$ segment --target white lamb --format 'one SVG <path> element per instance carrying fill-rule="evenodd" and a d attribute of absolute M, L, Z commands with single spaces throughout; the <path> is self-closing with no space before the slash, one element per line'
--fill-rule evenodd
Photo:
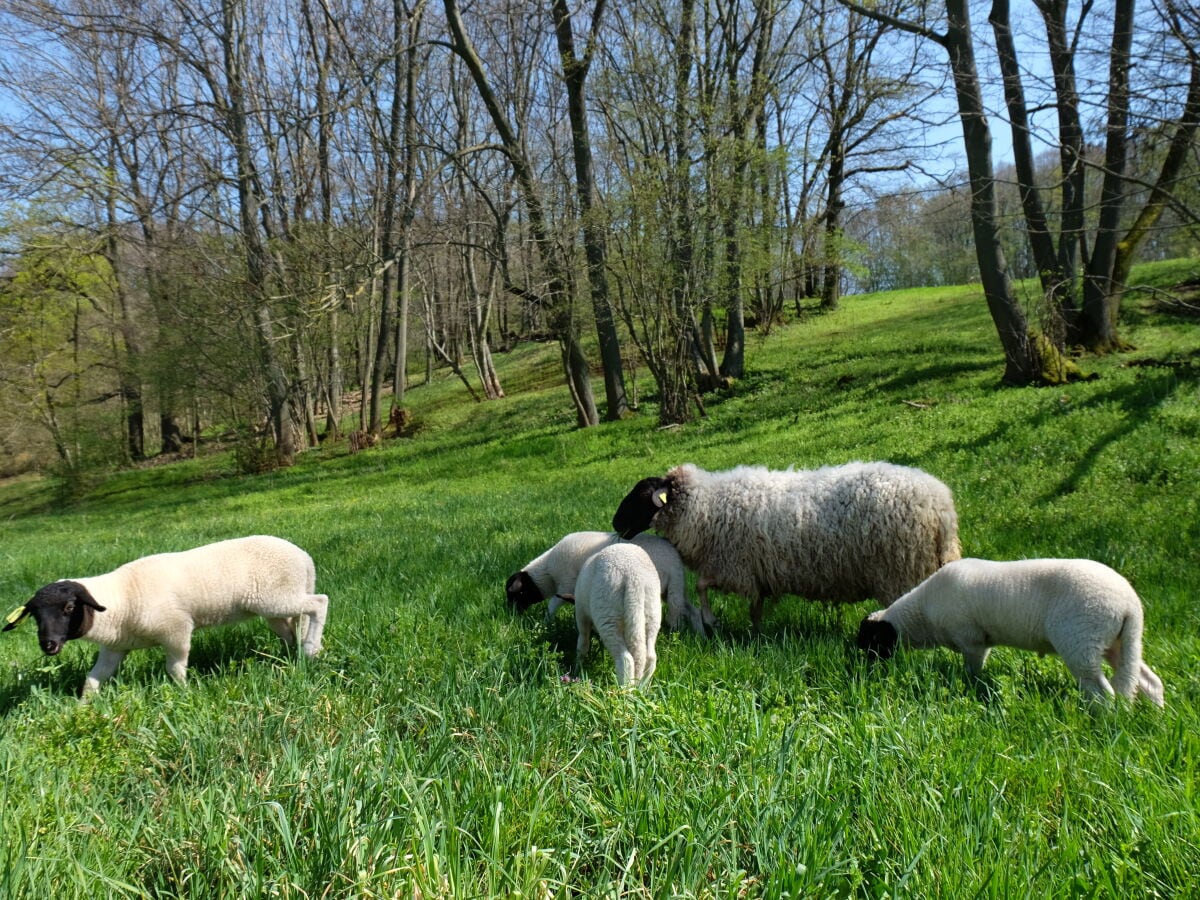
<path fill-rule="evenodd" d="M 37 620 L 40 647 L 46 655 L 57 655 L 68 640 L 83 638 L 101 645 L 98 657 L 83 686 L 84 697 L 98 690 L 101 683 L 113 675 L 129 650 L 157 646 L 164 647 L 168 674 L 178 682 L 184 683 L 193 630 L 262 616 L 290 649 L 302 638 L 301 650 L 310 658 L 320 651 L 328 603 L 327 595 L 315 593 L 315 567 L 311 558 L 303 549 L 275 536 L 252 536 L 219 542 L 182 552 L 159 554 L 137 559 L 103 575 L 55 582 L 38 590 L 33 598 L 11 618 L 4 630 L 11 629 L 28 614 Z M 307 628 L 301 629 L 301 618 L 307 620 Z"/>
<path fill-rule="evenodd" d="M 549 598 L 547 618 L 551 617 L 561 604 L 574 596 L 578 576 L 583 563 L 601 549 L 622 541 L 619 535 L 611 532 L 587 531 L 568 534 L 506 581 L 506 597 L 509 604 L 520 612 Z M 699 634 L 705 634 L 705 623 L 714 624 L 715 618 L 705 602 L 702 610 L 697 609 L 686 597 L 686 575 L 680 555 L 669 542 L 656 535 L 639 535 L 632 541 L 649 555 L 657 571 L 667 609 L 667 625 L 674 630 L 683 619 Z"/>
<path fill-rule="evenodd" d="M 748 598 L 752 625 L 759 628 L 764 600 L 792 593 L 812 600 L 855 602 L 872 597 L 884 607 L 949 561 L 961 556 L 953 498 L 948 486 L 922 470 L 879 462 L 830 466 L 814 470 L 776 471 L 742 465 L 728 471 L 710 472 L 686 463 L 661 476 L 643 479 L 622 500 L 613 518 L 613 529 L 627 539 L 653 526 L 676 547 L 685 564 L 700 575 L 697 588 L 702 607 L 707 607 L 707 589 L 713 586 Z"/>
<path fill-rule="evenodd" d="M 892 656 L 898 640 L 915 649 L 947 647 L 962 653 L 968 672 L 978 676 L 991 647 L 1001 645 L 1059 655 L 1088 696 L 1102 698 L 1117 694 L 1133 700 L 1140 692 L 1160 707 L 1164 704 L 1162 680 L 1142 661 L 1143 608 L 1135 590 L 1121 575 L 1101 563 L 1080 559 L 1037 559 L 1003 562 L 968 558 L 949 563 L 886 609 L 872 613 L 862 622 L 858 636 L 858 647 L 883 659 Z M 1106 679 L 1101 663 L 1106 659 L 1113 669 L 1112 682 Z"/>
<path fill-rule="evenodd" d="M 622 542 L 605 547 L 588 559 L 580 570 L 575 589 L 575 613 L 578 632 L 577 665 L 580 669 L 590 647 L 593 626 L 612 656 L 619 685 L 648 684 L 656 666 L 656 642 L 661 620 L 660 584 L 656 568 L 647 553 L 637 545 Z"/>

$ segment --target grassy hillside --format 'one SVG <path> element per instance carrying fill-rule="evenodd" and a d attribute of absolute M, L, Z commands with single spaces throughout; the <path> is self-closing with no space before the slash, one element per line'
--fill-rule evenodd
<path fill-rule="evenodd" d="M 1098 378 L 1055 389 L 999 389 L 999 345 L 977 291 L 942 289 L 848 298 L 843 309 L 752 340 L 749 376 L 693 426 L 658 430 L 643 371 L 641 416 L 578 432 L 549 346 L 524 346 L 498 360 L 509 399 L 469 406 L 452 379 L 412 391 L 418 434 L 351 457 L 342 445 L 305 455 L 292 470 L 245 478 L 222 456 L 120 474 L 78 505 L 57 508 L 50 487 L 31 480 L 0 486 L 0 591 L 14 607 L 45 581 L 105 571 L 133 557 L 248 533 L 278 533 L 311 551 L 332 604 L 323 656 L 312 662 L 281 659 L 277 640 L 261 622 L 198 634 L 186 689 L 167 681 L 161 651 L 136 651 L 90 705 L 74 699 L 96 649 L 76 641 L 54 660 L 39 655 L 31 622 L 0 639 L 0 897 L 157 897 L 226 897 L 909 896 L 1182 896 L 1200 878 L 1200 691 L 1197 598 L 1200 594 L 1200 331 L 1132 300 L 1123 332 L 1139 349 L 1118 358 L 1081 361 Z M 1087 709 L 1059 660 L 1001 649 L 992 653 L 983 685 L 965 679 L 959 658 L 945 651 L 902 653 L 888 664 L 868 665 L 852 646 L 856 625 L 874 604 L 834 607 L 788 598 L 773 608 L 755 637 L 741 598 L 713 594 L 724 628 L 715 638 L 662 634 L 655 683 L 642 694 L 615 690 L 611 660 L 596 644 L 581 682 L 563 682 L 575 655 L 569 606 L 548 626 L 537 612 L 514 618 L 501 602 L 504 578 L 568 531 L 606 528 L 617 503 L 636 480 L 687 460 L 714 469 L 742 463 L 809 466 L 881 458 L 930 470 L 955 490 L 965 554 L 989 557 L 1092 556 L 1131 578 L 1147 606 L 1146 660 L 1166 682 L 1167 708 Z"/>

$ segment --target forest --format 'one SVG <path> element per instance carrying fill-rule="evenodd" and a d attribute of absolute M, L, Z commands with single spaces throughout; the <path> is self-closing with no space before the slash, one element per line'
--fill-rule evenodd
<path fill-rule="evenodd" d="M 506 395 L 494 357 L 530 340 L 555 344 L 561 364 L 562 402 L 579 428 L 622 419 L 650 399 L 663 426 L 701 417 L 712 391 L 733 391 L 754 369 L 754 336 L 797 327 L 866 291 L 978 282 L 996 333 L 997 385 L 1070 381 L 1078 354 L 1122 352 L 1121 304 L 1133 262 L 1195 256 L 1200 246 L 1197 129 L 1200 113 L 1200 15 L 1190 4 L 1041 0 L 1015 11 L 1007 4 L 749 0 L 663 0 L 651 3 L 375 0 L 8 0 L 0 16 L 0 397 L 0 472 L 51 471 L 70 485 L 147 458 L 195 455 L 204 441 L 233 447 L 245 472 L 291 465 L 303 450 L 345 438 L 357 449 L 405 428 L 407 393 L 445 375 L 458 380 L 463 403 L 484 403 Z"/>

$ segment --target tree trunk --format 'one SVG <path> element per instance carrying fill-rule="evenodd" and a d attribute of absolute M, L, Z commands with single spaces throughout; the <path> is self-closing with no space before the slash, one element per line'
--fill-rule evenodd
<path fill-rule="evenodd" d="M 1042 373 L 1036 343 L 1031 340 L 1026 319 L 1014 293 L 1001 243 L 997 217 L 996 193 L 990 134 L 977 72 L 969 21 L 968 0 L 947 0 L 948 27 L 943 41 L 950 58 L 963 134 L 972 194 L 971 205 L 972 230 L 985 297 L 1005 355 L 1004 384 L 1027 385 L 1037 381 Z"/>
<path fill-rule="evenodd" d="M 370 386 L 368 431 L 377 437 L 383 429 L 382 396 L 388 349 L 393 339 L 393 323 L 397 315 L 398 281 L 398 258 L 403 251 L 404 237 L 397 232 L 398 183 L 401 164 L 401 136 L 405 126 L 403 95 L 407 92 L 404 61 L 407 57 L 397 49 L 392 58 L 393 92 L 391 99 L 387 135 L 384 141 L 386 175 L 383 186 L 383 210 L 381 230 L 381 260 L 384 267 L 382 300 Z M 402 0 L 392 0 L 394 47 L 399 48 L 404 45 L 404 12 Z"/>
<path fill-rule="evenodd" d="M 834 143 L 829 159 L 828 187 L 825 220 L 825 238 L 824 251 L 825 259 L 820 308 L 826 311 L 836 310 L 839 304 L 841 273 L 842 273 L 840 239 L 841 232 L 840 225 L 841 215 L 845 205 L 842 196 L 845 173 L 845 158 L 840 139 L 831 139 Z"/>
<path fill-rule="evenodd" d="M 1062 282 L 1055 294 L 1059 315 L 1066 327 L 1064 343 L 1075 344 L 1079 339 L 1079 302 L 1077 294 L 1081 248 L 1086 240 L 1085 209 L 1086 170 L 1084 163 L 1084 133 L 1079 111 L 1079 100 L 1074 69 L 1074 52 L 1069 39 L 1066 22 L 1067 0 L 1042 0 L 1039 4 L 1046 27 L 1056 94 L 1059 126 L 1061 181 L 1061 221 L 1058 241 L 1056 270 Z"/>
<path fill-rule="evenodd" d="M 565 262 L 559 258 L 551 238 L 532 165 L 525 154 L 523 145 L 494 92 L 472 43 L 466 33 L 456 0 L 443 0 L 454 52 L 463 60 L 505 148 L 528 218 L 528 227 L 546 276 L 546 301 L 553 313 L 550 320 L 563 350 L 564 374 L 572 397 L 580 427 L 593 426 L 599 421 L 591 386 L 589 368 L 580 346 L 567 292 L 567 276 Z"/>
<path fill-rule="evenodd" d="M 570 10 L 565 0 L 553 0 L 552 13 L 567 93 L 577 196 L 580 207 L 584 247 L 595 322 L 597 329 L 607 404 L 606 419 L 614 422 L 628 415 L 630 411 L 625 387 L 620 344 L 609 293 L 606 265 L 607 250 L 604 225 L 595 206 L 594 169 L 585 102 L 584 86 L 595 45 L 595 39 L 607 0 L 597 0 L 592 17 L 591 37 L 582 60 L 576 56 Z"/>
<path fill-rule="evenodd" d="M 945 0 L 947 27 L 945 34 L 938 34 L 919 24 L 896 18 L 847 0 L 839 0 L 843 5 L 871 18 L 935 41 L 947 51 L 954 83 L 972 194 L 971 205 L 972 230 L 985 298 L 1005 355 L 1004 384 L 1019 385 L 1037 383 L 1041 378 L 1042 361 L 1037 342 L 1031 338 L 1025 316 L 1014 293 L 1000 239 L 990 133 L 985 111 L 974 53 L 969 14 L 969 0 Z"/>
<path fill-rule="evenodd" d="M 258 183 L 257 171 L 252 157 L 245 105 L 243 75 L 246 56 L 243 27 L 244 10 L 240 0 L 222 0 L 223 31 L 221 37 L 228 96 L 225 111 L 226 131 L 233 145 L 236 165 L 239 220 L 246 253 L 247 285 L 250 303 L 253 308 L 261 370 L 266 380 L 267 410 L 276 444 L 276 462 L 282 466 L 292 466 L 295 456 L 294 431 L 290 414 L 288 378 L 278 355 L 273 327 L 273 315 L 268 303 L 268 261 L 257 219 L 261 204 L 255 187 Z"/>
<path fill-rule="evenodd" d="M 1110 61 L 1104 178 L 1102 184 L 1099 219 L 1096 236 L 1084 280 L 1082 314 L 1080 324 L 1082 341 L 1091 351 L 1103 353 L 1122 347 L 1117 330 L 1118 307 L 1121 293 L 1114 289 L 1113 276 L 1118 237 L 1117 232 L 1124 199 L 1124 174 L 1127 156 L 1128 134 L 1130 53 L 1134 23 L 1134 0 L 1116 0 Z"/>
<path fill-rule="evenodd" d="M 1039 275 L 1043 292 L 1049 298 L 1057 298 L 1064 285 L 1064 274 L 1060 271 L 1054 244 L 1036 180 L 1030 127 L 1015 44 L 1011 29 L 1008 0 L 994 0 L 989 18 L 996 40 L 997 52 L 1003 77 L 1004 96 L 1010 119 L 1014 152 L 1014 162 L 1030 247 Z"/>
<path fill-rule="evenodd" d="M 1186 101 L 1161 169 L 1149 198 L 1125 236 L 1118 244 L 1114 261 L 1112 280 L 1114 291 L 1123 291 L 1137 249 L 1153 228 L 1171 199 L 1173 190 L 1177 184 L 1200 125 L 1200 50 L 1193 46 L 1187 48 L 1189 58 L 1190 78 Z"/>

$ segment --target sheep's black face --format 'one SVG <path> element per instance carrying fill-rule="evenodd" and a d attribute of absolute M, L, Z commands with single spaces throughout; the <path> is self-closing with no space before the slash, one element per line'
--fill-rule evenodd
<path fill-rule="evenodd" d="M 68 640 L 84 637 L 92 627 L 95 612 L 105 612 L 105 607 L 99 605 L 82 584 L 70 581 L 59 581 L 39 589 L 25 607 L 25 614 L 33 616 L 37 623 L 39 645 L 46 655 L 53 656 L 58 654 Z M 5 630 L 13 628 L 18 621 L 5 626 Z"/>
<path fill-rule="evenodd" d="M 861 623 L 857 638 L 857 644 L 859 648 L 867 653 L 871 658 L 888 659 L 894 654 L 898 640 L 898 633 L 893 625 L 888 622 L 866 618 Z"/>
<path fill-rule="evenodd" d="M 542 602 L 545 598 L 535 582 L 522 570 L 510 576 L 506 583 L 506 596 L 508 604 L 514 611 L 523 612 L 534 604 Z"/>
<path fill-rule="evenodd" d="M 628 540 L 649 528 L 654 518 L 669 500 L 670 488 L 668 479 L 659 477 L 651 477 L 639 481 L 620 503 L 612 521 L 613 529 L 623 538 Z"/>

